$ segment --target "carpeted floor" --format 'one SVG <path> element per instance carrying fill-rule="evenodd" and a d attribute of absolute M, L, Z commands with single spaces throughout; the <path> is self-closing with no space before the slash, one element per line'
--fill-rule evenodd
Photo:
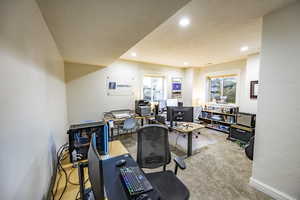
<path fill-rule="evenodd" d="M 227 135 L 210 129 L 202 129 L 201 135 L 217 142 L 210 144 L 199 149 L 194 152 L 194 155 L 186 159 L 187 169 L 183 171 L 179 171 L 178 176 L 187 187 L 189 188 L 191 196 L 190 200 L 268 200 L 273 199 L 268 196 L 256 190 L 249 186 L 249 179 L 251 175 L 252 163 L 245 155 L 244 150 L 237 144 L 226 140 Z M 122 142 L 133 156 L 135 159 L 137 150 L 136 139 L 136 135 L 132 136 L 122 136 L 121 140 Z M 172 147 L 172 154 L 180 156 L 185 155 L 182 151 Z M 168 169 L 174 170 L 174 165 L 173 162 L 168 165 Z"/>

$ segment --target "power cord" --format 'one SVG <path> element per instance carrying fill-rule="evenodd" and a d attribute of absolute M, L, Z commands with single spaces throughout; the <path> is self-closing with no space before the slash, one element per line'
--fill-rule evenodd
<path fill-rule="evenodd" d="M 65 170 L 62 166 L 61 161 L 62 163 L 62 160 L 66 159 L 67 156 L 65 155 L 67 154 L 66 150 L 68 150 L 68 143 L 62 145 L 57 152 L 56 156 L 57 158 L 57 165 L 56 172 L 54 173 L 59 173 L 59 177 L 57 182 L 55 187 L 55 184 L 52 191 L 51 191 L 53 199 L 54 200 L 56 195 L 57 195 L 58 189 L 59 184 L 62 177 L 62 173 L 61 173 L 62 171 L 65 176 L 65 185 L 63 190 L 59 198 L 59 200 L 61 200 L 64 193 L 65 193 L 67 186 L 67 174 Z"/>

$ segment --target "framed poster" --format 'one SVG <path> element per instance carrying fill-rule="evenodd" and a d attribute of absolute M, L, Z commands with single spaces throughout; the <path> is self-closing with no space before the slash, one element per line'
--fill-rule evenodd
<path fill-rule="evenodd" d="M 182 78 L 172 78 L 172 98 L 177 99 L 183 98 L 182 97 Z"/>
<path fill-rule="evenodd" d="M 257 99 L 259 90 L 259 84 L 258 80 L 254 81 L 251 81 L 250 84 L 250 99 Z"/>
<path fill-rule="evenodd" d="M 110 96 L 130 96 L 134 94 L 133 89 L 133 84 L 134 78 L 129 79 L 127 78 L 122 78 L 118 77 L 118 78 L 111 77 L 107 77 L 107 81 L 106 85 L 107 89 L 107 95 Z"/>

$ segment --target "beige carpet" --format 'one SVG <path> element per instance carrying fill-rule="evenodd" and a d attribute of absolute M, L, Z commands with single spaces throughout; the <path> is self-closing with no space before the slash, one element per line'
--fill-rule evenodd
<path fill-rule="evenodd" d="M 190 190 L 191 200 L 268 200 L 273 199 L 254 189 L 248 185 L 250 176 L 251 176 L 252 163 L 245 155 L 244 150 L 235 143 L 226 140 L 227 135 L 210 129 L 202 129 L 201 134 L 204 137 L 216 142 L 212 144 L 209 144 L 195 151 L 194 155 L 186 159 L 187 169 L 179 172 L 178 176 Z M 135 159 L 136 155 L 136 136 L 124 136 L 120 139 Z M 185 154 L 176 148 L 172 147 L 172 156 L 177 155 L 181 156 Z M 173 162 L 168 165 L 168 169 L 174 170 L 174 165 Z"/>

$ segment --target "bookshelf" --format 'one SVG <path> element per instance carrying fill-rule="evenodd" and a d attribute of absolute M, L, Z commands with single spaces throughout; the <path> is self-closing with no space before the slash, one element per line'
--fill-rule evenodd
<path fill-rule="evenodd" d="M 199 116 L 199 120 L 203 121 L 205 123 L 206 127 L 207 128 L 223 132 L 229 134 L 230 130 L 230 126 L 236 124 L 237 115 L 238 111 L 238 107 L 234 106 L 222 105 L 205 105 L 204 109 L 202 110 L 200 115 Z"/>

